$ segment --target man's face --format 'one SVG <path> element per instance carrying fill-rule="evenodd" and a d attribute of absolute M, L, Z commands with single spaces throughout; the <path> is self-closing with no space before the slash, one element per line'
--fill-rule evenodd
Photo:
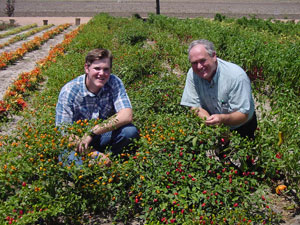
<path fill-rule="evenodd" d="M 105 59 L 96 60 L 89 66 L 85 64 L 86 81 L 86 85 L 89 91 L 90 91 L 95 94 L 97 94 L 100 90 L 107 82 L 109 79 L 111 72 L 110 63 L 110 59 L 108 58 L 103 58 Z"/>
<path fill-rule="evenodd" d="M 191 63 L 193 71 L 201 78 L 206 80 L 210 82 L 212 79 L 216 71 L 217 65 L 217 58 L 215 52 L 212 57 L 208 54 L 204 46 L 200 44 L 195 46 L 190 50 L 189 57 L 189 59 Z"/>

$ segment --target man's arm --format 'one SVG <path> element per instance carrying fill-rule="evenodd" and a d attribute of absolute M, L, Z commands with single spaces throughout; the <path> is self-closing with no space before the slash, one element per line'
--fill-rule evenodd
<path fill-rule="evenodd" d="M 95 126 L 92 130 L 96 135 L 100 135 L 107 132 L 112 131 L 119 128 L 119 127 L 123 126 L 132 122 L 133 117 L 133 113 L 131 108 L 126 108 L 122 109 L 114 115 L 106 120 L 102 123 Z M 81 140 L 78 146 L 78 150 L 81 154 L 82 153 L 87 149 L 92 140 L 92 138 L 89 134 L 85 134 Z"/>
<path fill-rule="evenodd" d="M 133 114 L 132 109 L 130 108 L 125 108 L 123 109 L 122 109 L 113 116 L 109 118 L 101 124 L 97 125 L 92 129 L 95 134 L 99 135 L 105 133 L 109 131 L 112 131 L 119 128 L 119 127 L 123 126 L 132 122 Z"/>
<path fill-rule="evenodd" d="M 248 114 L 245 114 L 237 111 L 232 113 L 226 114 L 214 114 L 210 116 L 206 119 L 206 124 L 209 125 L 218 125 L 222 124 L 232 126 L 238 125 L 243 123 L 247 121 L 248 117 Z"/>

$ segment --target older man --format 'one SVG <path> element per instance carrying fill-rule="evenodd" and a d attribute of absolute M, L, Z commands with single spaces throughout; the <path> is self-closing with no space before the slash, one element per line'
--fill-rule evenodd
<path fill-rule="evenodd" d="M 207 40 L 196 40 L 191 43 L 188 50 L 191 67 L 187 75 L 185 86 L 181 101 L 181 105 L 188 106 L 201 118 L 204 119 L 207 125 L 218 125 L 223 124 L 229 126 L 231 130 L 235 130 L 243 137 L 254 138 L 254 132 L 257 126 L 254 103 L 252 95 L 250 80 L 244 70 L 237 65 L 223 60 L 217 57 L 213 43 Z"/>

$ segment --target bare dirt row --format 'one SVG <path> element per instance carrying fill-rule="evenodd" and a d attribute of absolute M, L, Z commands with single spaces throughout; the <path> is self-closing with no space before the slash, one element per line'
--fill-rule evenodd
<path fill-rule="evenodd" d="M 24 55 L 23 59 L 19 60 L 15 63 L 1 70 L 0 71 L 0 100 L 2 100 L 3 96 L 8 88 L 18 76 L 20 74 L 23 72 L 29 72 L 35 68 L 38 61 L 44 58 L 48 55 L 50 49 L 59 43 L 63 41 L 64 35 L 74 29 L 73 25 L 60 34 L 49 40 L 45 43 L 37 50 L 27 53 Z M 7 52 L 15 50 L 20 47 L 23 43 L 33 39 L 36 36 L 41 36 L 43 32 L 40 32 L 23 41 L 17 42 L 14 44 L 10 45 L 5 48 L 0 50 L 0 54 L 5 51 Z M 0 39 L 0 43 L 5 42 L 10 36 L 4 39 Z M 50 28 L 51 29 L 54 27 Z"/>

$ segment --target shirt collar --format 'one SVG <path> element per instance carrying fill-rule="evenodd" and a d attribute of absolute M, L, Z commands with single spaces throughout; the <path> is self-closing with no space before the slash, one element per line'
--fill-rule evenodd
<path fill-rule="evenodd" d="M 201 79 L 199 80 L 202 80 L 205 84 L 206 85 L 212 88 L 213 86 L 217 84 L 220 72 L 219 66 L 219 62 L 217 65 L 217 68 L 215 74 L 213 76 L 212 80 L 210 82 L 204 79 L 199 78 Z M 218 58 L 217 59 L 218 61 Z"/>
<path fill-rule="evenodd" d="M 217 68 L 215 73 L 211 82 L 211 85 L 213 85 L 217 84 L 220 73 L 219 64 L 219 60 L 217 57 L 217 62 L 218 62 L 217 64 Z"/>
<path fill-rule="evenodd" d="M 88 90 L 86 86 L 85 79 L 86 81 L 86 75 L 85 73 L 81 82 L 81 90 L 83 90 L 83 94 L 84 98 L 86 96 L 94 97 L 98 95 L 96 95 Z M 98 96 L 99 95 L 99 93 L 102 91 L 99 91 Z"/>
<path fill-rule="evenodd" d="M 87 89 L 85 81 L 86 77 L 86 74 L 84 74 L 83 79 L 81 83 L 83 92 L 83 96 L 88 96 L 93 97 L 98 96 L 98 98 L 101 94 L 101 93 L 105 91 L 105 90 L 110 88 L 109 82 L 110 82 L 112 78 L 111 77 L 113 76 L 110 76 L 109 80 L 107 82 L 104 86 L 104 87 L 100 89 L 100 91 L 96 94 L 95 94 L 91 92 Z"/>

